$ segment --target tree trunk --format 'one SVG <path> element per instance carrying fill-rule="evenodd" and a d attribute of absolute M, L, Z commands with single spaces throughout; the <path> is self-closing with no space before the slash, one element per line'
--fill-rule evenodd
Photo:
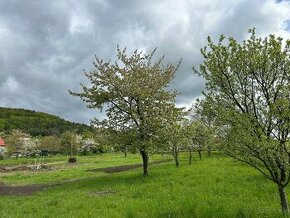
<path fill-rule="evenodd" d="M 176 157 L 175 162 L 176 167 L 179 167 L 179 162 L 178 157 Z"/>
<path fill-rule="evenodd" d="M 127 151 L 124 151 L 124 156 L 127 157 Z"/>
<path fill-rule="evenodd" d="M 70 146 L 70 157 L 72 157 L 72 152 L 73 154 L 72 149 L 72 143 Z"/>
<path fill-rule="evenodd" d="M 286 194 L 285 189 L 284 187 L 279 187 L 279 191 L 281 206 L 283 213 L 288 214 L 289 212 L 289 207 L 287 198 Z"/>
<path fill-rule="evenodd" d="M 210 157 L 211 155 L 211 148 L 212 147 L 208 146 L 207 151 L 208 156 Z"/>
<path fill-rule="evenodd" d="M 193 149 L 189 148 L 189 163 L 191 166 L 192 162 L 192 150 Z"/>
<path fill-rule="evenodd" d="M 175 163 L 176 167 L 179 167 L 179 162 L 178 155 L 177 151 L 174 156 L 175 160 Z"/>
<path fill-rule="evenodd" d="M 202 159 L 201 152 L 201 150 L 198 150 L 198 152 L 200 160 Z"/>
<path fill-rule="evenodd" d="M 148 176 L 148 165 L 149 157 L 147 152 L 143 149 L 141 149 L 140 152 L 142 157 L 143 163 L 143 176 Z"/>
<path fill-rule="evenodd" d="M 177 147 L 173 146 L 172 150 L 172 154 L 174 158 L 176 167 L 179 167 L 178 150 Z"/>

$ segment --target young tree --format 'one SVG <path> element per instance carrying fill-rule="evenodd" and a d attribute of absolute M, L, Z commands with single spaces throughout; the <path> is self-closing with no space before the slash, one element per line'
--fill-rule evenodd
<path fill-rule="evenodd" d="M 30 138 L 30 135 L 27 134 L 22 132 L 22 131 L 16 129 L 14 130 L 13 130 L 4 137 L 7 147 L 8 154 L 11 155 L 12 153 L 16 153 L 16 158 L 18 158 L 19 154 L 23 148 L 24 142 L 22 139 Z"/>
<path fill-rule="evenodd" d="M 209 140 L 208 130 L 204 123 L 203 123 L 199 121 L 195 121 L 191 123 L 192 127 L 192 141 L 193 145 L 192 147 L 196 150 L 197 150 L 200 160 L 202 159 L 202 151 L 206 146 Z"/>
<path fill-rule="evenodd" d="M 197 100 L 193 106 L 190 111 L 191 112 L 191 116 L 193 121 L 197 121 L 202 123 L 205 125 L 206 133 L 206 138 L 205 147 L 208 153 L 208 156 L 211 156 L 211 152 L 213 147 L 213 143 L 214 139 L 216 123 L 216 113 L 214 109 L 212 107 L 210 103 L 211 102 L 206 99 L 197 99 Z"/>
<path fill-rule="evenodd" d="M 187 147 L 190 141 L 189 131 L 188 124 L 187 120 L 185 118 L 188 113 L 181 109 L 179 110 L 175 110 L 175 112 L 168 115 L 167 118 L 167 123 L 160 129 L 159 130 L 158 134 L 153 143 L 156 144 L 161 145 L 163 145 L 159 147 L 163 149 L 169 150 L 174 158 L 175 163 L 176 167 L 179 167 L 179 153 Z"/>
<path fill-rule="evenodd" d="M 59 137 L 55 136 L 45 136 L 41 138 L 40 145 L 40 149 L 44 150 L 48 150 L 49 151 L 53 154 L 57 154 L 58 153 L 62 150 L 61 141 Z"/>
<path fill-rule="evenodd" d="M 174 158 L 175 163 L 176 167 L 179 167 L 179 154 L 186 146 L 187 145 L 190 138 L 186 136 L 186 126 L 184 126 L 180 123 L 179 123 L 176 122 L 169 125 L 168 125 L 161 130 L 162 132 L 163 133 L 159 134 L 163 136 L 159 138 L 161 144 L 162 143 L 166 143 L 171 153 Z"/>
<path fill-rule="evenodd" d="M 40 143 L 40 139 L 37 137 L 33 138 L 23 138 L 21 139 L 22 145 L 22 147 L 20 151 L 22 155 L 27 156 L 34 157 L 38 154 L 40 153 L 39 147 Z"/>
<path fill-rule="evenodd" d="M 177 69 L 179 64 L 176 66 L 169 64 L 165 66 L 163 63 L 164 57 L 162 57 L 154 63 L 152 61 L 156 49 L 148 55 L 143 54 L 136 49 L 130 57 L 126 53 L 126 49 L 121 50 L 117 46 L 117 61 L 114 63 L 107 62 L 96 58 L 94 65 L 96 69 L 93 71 L 84 73 L 90 81 L 92 86 L 88 87 L 82 84 L 83 92 L 81 93 L 69 92 L 73 95 L 79 97 L 89 106 L 87 107 L 102 110 L 105 105 L 106 111 L 107 119 L 103 120 L 101 124 L 117 130 L 122 129 L 124 126 L 137 132 L 139 144 L 138 148 L 142 157 L 143 163 L 143 175 L 148 176 L 148 159 L 149 161 L 148 151 L 151 143 L 149 143 L 156 133 L 158 128 L 166 123 L 167 116 L 175 110 L 175 99 L 177 92 L 172 92 L 168 91 L 168 85 L 172 79 Z M 96 118 L 95 125 L 100 123 Z"/>
<path fill-rule="evenodd" d="M 123 152 L 125 157 L 127 157 L 127 153 L 130 152 L 134 152 L 135 149 L 136 151 L 135 144 L 137 140 L 138 142 L 138 135 L 135 130 L 125 128 L 118 131 L 111 129 L 110 134 L 109 132 L 110 140 L 110 141 L 115 151 L 119 151 Z"/>
<path fill-rule="evenodd" d="M 213 42 L 208 37 L 208 46 L 201 50 L 204 60 L 199 72 L 194 69 L 196 73 L 203 76 L 206 80 L 206 95 L 217 112 L 217 117 L 221 125 L 219 131 L 220 135 L 224 137 L 224 151 L 231 156 L 254 167 L 266 177 L 277 184 L 280 196 L 282 211 L 288 214 L 289 210 L 285 189 L 289 182 L 290 168 L 290 151 L 289 143 L 290 121 L 290 41 L 271 35 L 263 39 L 256 37 L 254 29 L 250 31 L 251 37 L 240 44 L 233 38 L 229 38 L 228 44 L 224 42 L 225 37 L 222 35 L 218 43 Z"/>
<path fill-rule="evenodd" d="M 69 131 L 67 131 L 62 134 L 60 139 L 61 149 L 62 152 L 65 153 L 70 156 L 70 158 L 77 153 L 77 151 L 80 146 L 80 141 L 77 135 Z"/>

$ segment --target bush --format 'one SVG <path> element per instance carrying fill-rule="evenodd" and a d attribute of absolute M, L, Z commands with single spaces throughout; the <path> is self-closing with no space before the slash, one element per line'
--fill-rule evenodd
<path fill-rule="evenodd" d="M 75 157 L 69 157 L 68 162 L 71 163 L 76 163 L 76 161 L 77 161 Z"/>

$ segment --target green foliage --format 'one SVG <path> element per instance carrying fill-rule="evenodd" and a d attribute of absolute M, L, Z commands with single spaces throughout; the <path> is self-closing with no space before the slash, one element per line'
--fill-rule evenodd
<path fill-rule="evenodd" d="M 164 149 L 169 150 L 173 156 L 175 161 L 175 164 L 178 168 L 179 164 L 179 153 L 184 150 L 190 146 L 191 146 L 192 142 L 191 137 L 192 139 L 192 129 L 191 125 L 188 120 L 184 120 L 183 121 L 182 116 L 172 120 L 174 120 L 174 121 L 168 124 L 163 128 L 161 129 L 157 139 L 155 143 L 159 143 L 164 146 L 163 147 Z"/>
<path fill-rule="evenodd" d="M 217 113 L 216 112 L 212 106 L 209 97 L 206 99 L 197 99 L 195 103 L 192 108 L 191 107 L 190 113 L 192 120 L 201 122 L 205 124 L 208 127 L 214 130 L 215 126 Z"/>
<path fill-rule="evenodd" d="M 251 35 L 250 38 L 242 43 L 238 43 L 234 38 L 229 38 L 227 44 L 223 35 L 216 45 L 209 37 L 208 42 L 208 46 L 201 50 L 204 60 L 199 72 L 195 71 L 206 79 L 206 90 L 205 94 L 207 100 L 217 113 L 217 117 L 219 124 L 219 134 L 224 140 L 224 145 L 223 150 L 231 156 L 252 166 L 258 170 L 269 179 L 276 183 L 281 191 L 288 184 L 290 177 L 290 149 L 288 145 L 290 135 L 290 41 L 271 35 L 263 39 L 256 37 L 254 29 L 250 31 Z M 280 193 L 282 208 L 286 212 L 289 210 L 287 204 L 283 199 L 285 197 Z"/>
<path fill-rule="evenodd" d="M 91 131 L 92 128 L 84 124 L 80 124 L 67 121 L 56 116 L 50 115 L 45 113 L 32 111 L 23 109 L 19 109 L 3 108 L 0 107 L 0 131 L 10 132 L 15 129 L 20 129 L 20 130 L 29 134 L 32 136 L 35 136 L 42 135 L 40 136 L 58 135 L 66 131 L 75 131 L 78 133 L 85 131 Z"/>
<path fill-rule="evenodd" d="M 155 50 L 149 55 L 145 55 L 136 50 L 132 56 L 128 57 L 125 48 L 122 52 L 118 47 L 117 52 L 118 62 L 111 64 L 97 58 L 94 64 L 97 70 L 85 74 L 92 84 L 92 87 L 86 87 L 82 85 L 83 89 L 83 93 L 70 93 L 77 96 L 87 103 L 88 107 L 92 108 L 101 109 L 105 106 L 107 106 L 106 110 L 108 119 L 103 122 L 112 129 L 121 129 L 125 126 L 132 129 L 136 129 L 140 134 L 139 138 L 143 140 L 148 138 L 156 131 L 156 127 L 164 123 L 165 115 L 171 112 L 175 108 L 174 103 L 176 92 L 171 93 L 166 89 L 174 74 L 177 68 L 171 65 L 162 68 L 163 57 L 155 63 L 152 63 L 152 58 L 155 52 Z"/>
<path fill-rule="evenodd" d="M 138 134 L 135 130 L 129 129 L 123 129 L 118 131 L 113 129 L 108 129 L 107 131 L 109 139 L 109 142 L 114 149 L 115 151 L 119 151 L 124 153 L 126 157 L 128 152 L 136 153 L 136 152 L 138 149 L 138 139 Z"/>
<path fill-rule="evenodd" d="M 191 138 L 193 143 L 197 149 L 202 150 L 206 145 L 209 140 L 210 136 L 210 131 L 205 124 L 199 121 L 195 121 L 191 123 L 191 131 L 192 133 Z"/>
<path fill-rule="evenodd" d="M 23 138 L 30 138 L 30 135 L 26 134 L 19 130 L 15 130 L 17 129 L 13 130 L 8 134 L 3 137 L 5 141 L 6 147 L 7 145 L 7 150 L 9 155 L 13 153 L 14 152 L 20 152 L 23 147 L 24 143 Z"/>
<path fill-rule="evenodd" d="M 169 116 L 179 110 L 175 106 L 175 99 L 177 92 L 168 91 L 168 86 L 178 68 L 172 64 L 164 65 L 163 62 L 164 56 L 155 62 L 151 62 L 156 50 L 148 55 L 142 53 L 137 50 L 129 57 L 126 53 L 126 49 L 121 50 L 117 46 L 117 61 L 113 63 L 107 62 L 96 58 L 94 65 L 96 69 L 93 71 L 84 73 L 89 80 L 92 86 L 88 87 L 82 84 L 83 93 L 76 93 L 69 91 L 72 95 L 80 97 L 87 105 L 90 108 L 102 110 L 105 105 L 106 111 L 107 119 L 101 122 L 96 119 L 95 124 L 101 124 L 101 126 L 119 131 L 125 128 L 133 131 L 138 134 L 138 147 L 143 157 L 144 169 L 147 169 L 148 155 L 148 151 L 151 147 L 151 141 L 157 133 L 159 129 L 166 125 Z"/>
<path fill-rule="evenodd" d="M 60 143 L 61 145 L 60 150 L 62 153 L 69 154 L 71 156 L 76 154 L 80 145 L 80 137 L 73 133 L 68 131 L 65 131 L 60 137 Z"/>
<path fill-rule="evenodd" d="M 211 103 L 212 103 L 209 95 L 207 98 L 203 99 L 197 99 L 197 100 L 193 106 L 190 111 L 190 113 L 193 123 L 192 122 L 193 132 L 193 142 L 196 146 L 198 145 L 201 149 L 205 149 L 208 151 L 208 155 L 210 155 L 212 149 L 216 149 L 219 148 L 218 143 L 218 137 L 217 132 L 218 126 L 217 113 Z"/>
<path fill-rule="evenodd" d="M 60 138 L 56 136 L 45 136 L 41 138 L 40 147 L 38 147 L 42 150 L 47 150 L 51 152 L 53 154 L 59 153 L 62 149 L 61 146 L 62 146 Z"/>

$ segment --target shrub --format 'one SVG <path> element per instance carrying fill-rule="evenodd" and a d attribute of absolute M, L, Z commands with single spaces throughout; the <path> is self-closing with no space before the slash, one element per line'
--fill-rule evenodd
<path fill-rule="evenodd" d="M 77 161 L 75 157 L 69 157 L 68 162 L 71 163 L 76 163 L 76 161 Z"/>

